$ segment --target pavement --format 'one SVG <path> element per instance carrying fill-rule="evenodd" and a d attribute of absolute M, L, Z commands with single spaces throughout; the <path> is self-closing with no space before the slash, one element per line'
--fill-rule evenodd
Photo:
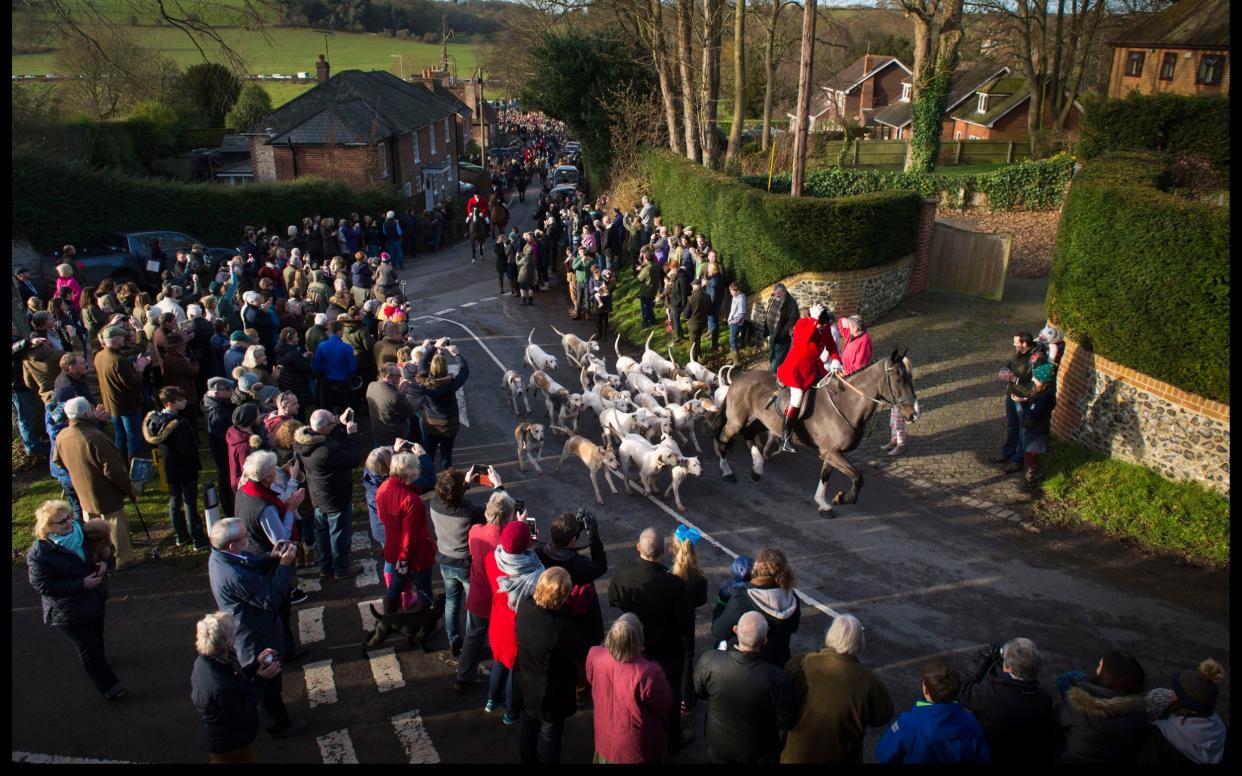
<path fill-rule="evenodd" d="M 472 370 L 464 392 L 470 424 L 458 437 L 454 465 L 495 464 L 515 498 L 524 499 L 543 533 L 555 514 L 585 506 L 597 514 L 611 569 L 633 558 L 637 535 L 649 525 L 670 536 L 680 521 L 703 531 L 698 557 L 714 595 L 735 555 L 775 545 L 785 550 L 797 577 L 803 619 L 791 645 L 795 652 L 820 649 L 830 619 L 842 611 L 856 615 L 868 630 L 862 662 L 882 677 L 900 712 L 919 697 L 919 664 L 933 656 L 947 656 L 961 664 L 991 642 L 1022 635 L 1035 639 L 1045 657 L 1044 683 L 1066 670 L 1088 669 L 1112 646 L 1138 654 L 1153 685 L 1210 655 L 1229 665 L 1229 573 L 1196 569 L 1135 553 L 1118 544 L 1049 527 L 1036 534 L 1005 513 L 1000 501 L 984 507 L 931 475 L 989 488 L 987 469 L 974 459 L 999 435 L 1000 396 L 988 377 L 1005 358 L 1010 325 L 1034 326 L 1037 310 L 1006 312 L 1019 298 L 1042 299 L 1038 286 L 1010 292 L 1002 305 L 928 293 L 911 300 L 873 328 L 877 351 L 910 346 L 924 417 L 911 427 L 904 465 L 923 467 L 909 475 L 877 462 L 883 427 L 853 455 L 868 478 L 857 504 L 837 507 L 834 520 L 819 516 L 812 498 L 818 475 L 817 459 L 805 450 L 773 459 L 759 482 L 723 483 L 713 454 L 706 453 L 702 478 L 688 478 L 682 489 L 685 513 L 660 498 L 604 492 L 605 505 L 595 506 L 586 469 L 573 459 L 555 473 L 562 442 L 553 435 L 544 447 L 543 473 L 517 471 L 511 433 L 517 420 L 502 399 L 503 369 L 520 368 L 527 335 L 551 354 L 561 350 L 550 324 L 586 337 L 592 325 L 568 320 L 560 285 L 523 308 L 514 297 L 499 297 L 492 262 L 470 265 L 466 245 L 406 263 L 416 337 L 452 336 Z M 12 571 L 12 736 L 14 759 L 80 758 L 134 762 L 198 763 L 206 760 L 201 724 L 188 699 L 195 619 L 214 608 L 202 559 L 182 562 L 162 559 L 115 576 L 108 606 L 107 650 L 131 697 L 111 705 L 91 688 L 67 639 L 41 623 L 39 600 L 17 567 Z M 483 711 L 483 687 L 454 694 L 442 629 L 430 641 L 436 653 L 424 654 L 393 638 L 393 652 L 364 656 L 359 645 L 368 622 L 366 604 L 382 595 L 376 577 L 367 573 L 356 580 L 321 583 L 307 577 L 308 602 L 295 608 L 294 630 L 312 653 L 284 671 L 284 696 L 291 713 L 311 725 L 300 737 L 255 743 L 262 762 L 491 763 L 517 762 L 517 730 Z M 563 761 L 587 764 L 592 754 L 592 713 L 584 708 L 567 721 Z M 674 763 L 704 762 L 702 702 L 683 724 L 691 743 L 669 759 Z M 355 513 L 356 559 L 374 569 L 379 549 L 366 534 L 365 514 Z M 696 653 L 711 649 L 709 607 L 697 612 Z M 534 198 L 512 208 L 519 229 L 528 224 Z M 605 604 L 610 573 L 596 582 L 608 623 L 619 613 Z M 587 415 L 579 427 L 586 437 L 599 439 L 598 421 Z M 1217 708 L 1229 719 L 1229 683 Z M 557 380 L 571 386 L 577 378 L 562 366 Z M 746 465 L 745 451 L 734 451 L 733 466 Z M 873 761 L 875 730 L 864 750 Z M 536 402 L 532 420 L 547 423 Z"/>

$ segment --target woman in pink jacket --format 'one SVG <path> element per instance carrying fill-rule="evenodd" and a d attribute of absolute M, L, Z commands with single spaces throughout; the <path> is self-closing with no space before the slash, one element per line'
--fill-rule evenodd
<path fill-rule="evenodd" d="M 60 288 L 69 288 L 71 293 L 71 300 L 73 309 L 76 314 L 81 312 L 81 302 L 82 287 L 74 275 L 74 267 L 70 264 L 66 263 L 57 266 L 56 271 L 58 275 L 55 286 L 55 295 L 59 295 Z"/>
<path fill-rule="evenodd" d="M 586 677 L 591 686 L 594 709 L 594 763 L 660 763 L 666 749 L 666 721 L 669 714 L 674 714 L 672 690 L 659 664 L 643 657 L 643 631 L 641 623 L 633 613 L 626 613 L 613 623 L 602 646 L 591 647 L 586 660 Z"/>
<path fill-rule="evenodd" d="M 872 355 L 872 345 L 870 335 L 865 329 L 860 315 L 853 315 L 838 319 L 838 329 L 840 336 L 840 356 L 844 372 L 848 375 L 865 367 L 870 362 Z"/>

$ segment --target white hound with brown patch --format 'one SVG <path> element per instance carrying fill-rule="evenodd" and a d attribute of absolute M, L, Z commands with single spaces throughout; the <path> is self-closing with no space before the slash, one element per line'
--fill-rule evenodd
<path fill-rule="evenodd" d="M 638 463 L 639 477 L 645 495 L 652 495 L 655 479 L 660 469 L 677 465 L 679 459 L 677 455 L 666 448 L 657 447 L 646 439 L 636 434 L 627 434 L 619 438 L 617 453 L 620 460 L 627 496 L 632 494 L 629 479 L 631 464 Z M 618 436 L 613 429 L 605 429 L 605 435 Z"/>
<path fill-rule="evenodd" d="M 519 397 L 525 408 L 525 414 L 530 414 L 529 402 L 526 393 L 525 381 L 520 373 L 512 369 L 505 371 L 502 381 L 502 388 L 507 390 L 510 404 L 516 416 L 520 417 L 524 414 L 518 410 Z"/>
<path fill-rule="evenodd" d="M 599 342 L 594 341 L 597 335 L 593 335 L 589 340 L 584 341 L 575 334 L 562 332 L 554 326 L 551 326 L 556 334 L 561 337 L 561 342 L 566 358 L 576 363 L 581 363 L 587 355 L 599 353 L 600 348 Z"/>
<path fill-rule="evenodd" d="M 684 512 L 685 508 L 680 498 L 680 487 L 686 476 L 702 476 L 702 465 L 698 456 L 690 457 L 684 456 L 674 439 L 666 435 L 656 447 L 668 450 L 677 456 L 678 463 L 670 468 L 671 482 L 664 492 L 664 498 L 668 497 L 670 493 L 674 496 L 676 508 Z"/>
<path fill-rule="evenodd" d="M 655 333 L 653 330 L 649 335 L 645 344 L 645 350 L 642 356 L 640 363 L 651 367 L 657 377 L 672 377 L 676 370 L 676 365 L 673 361 L 666 359 L 657 352 L 650 348 L 650 342 Z"/>
<path fill-rule="evenodd" d="M 545 430 L 542 424 L 536 424 L 519 423 L 515 428 L 514 434 L 517 451 L 519 471 L 526 472 L 524 457 L 529 458 L 537 473 L 542 474 L 542 470 L 537 460 L 541 456 L 545 435 Z"/>

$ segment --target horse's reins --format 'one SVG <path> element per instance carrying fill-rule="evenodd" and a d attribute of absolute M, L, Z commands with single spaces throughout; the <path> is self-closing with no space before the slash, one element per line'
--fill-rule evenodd
<path fill-rule="evenodd" d="M 904 403 L 912 403 L 910 399 L 895 402 L 875 397 L 868 396 L 842 376 L 838 376 L 838 382 L 846 386 L 865 399 L 873 402 L 881 407 L 894 407 Z M 830 404 L 844 422 L 849 423 L 834 401 L 830 392 L 826 396 Z M 827 387 L 838 373 L 830 372 L 816 387 Z M 877 415 L 873 415 L 870 425 L 865 435 L 868 439 L 874 429 Z M 892 382 L 888 375 L 892 368 L 886 363 L 885 367 L 886 383 Z"/>

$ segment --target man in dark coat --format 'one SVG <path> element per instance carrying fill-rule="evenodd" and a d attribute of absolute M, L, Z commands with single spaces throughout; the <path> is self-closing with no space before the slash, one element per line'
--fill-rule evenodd
<path fill-rule="evenodd" d="M 602 643 L 604 636 L 602 613 L 594 582 L 608 571 L 607 555 L 599 533 L 597 520 L 588 512 L 581 510 L 581 520 L 573 513 L 566 512 L 556 515 L 549 529 L 550 542 L 537 548 L 536 553 L 546 568 L 561 567 L 569 572 L 573 587 L 567 604 L 572 620 L 588 643 L 593 645 Z M 589 557 L 581 553 L 583 546 L 575 546 L 582 533 L 586 534 L 585 548 L 589 548 Z"/>
<path fill-rule="evenodd" d="M 981 654 L 974 668 L 963 673 L 959 702 L 975 714 L 983 729 L 995 765 L 1016 764 L 1049 764 L 1054 750 L 1056 732 L 1052 695 L 1039 686 L 1037 678 L 1041 664 L 1041 656 L 1034 643 L 1027 638 L 1015 638 L 1003 645 L 990 648 Z"/>
<path fill-rule="evenodd" d="M 1022 430 L 1020 402 L 1031 393 L 1034 387 L 1030 372 L 1039 365 L 1048 363 L 1046 352 L 1030 332 L 1025 330 L 1015 333 L 1013 340 L 1014 356 L 998 374 L 998 379 L 1006 382 L 1005 395 L 1006 435 L 1001 452 L 992 462 L 1005 464 L 1005 472 L 1010 473 L 1021 471 L 1025 446 Z"/>
<path fill-rule="evenodd" d="M 622 611 L 635 613 L 642 623 L 647 656 L 661 665 L 674 693 L 674 708 L 679 707 L 684 655 L 693 648 L 694 614 L 684 582 L 659 562 L 664 552 L 664 541 L 655 528 L 647 528 L 641 534 L 636 548 L 639 556 L 618 568 L 609 584 L 609 603 Z M 674 713 L 669 720 L 669 747 L 676 750 L 681 744 L 680 717 Z"/>
<path fill-rule="evenodd" d="M 349 559 L 352 531 L 352 508 L 353 470 L 360 462 L 360 452 L 357 442 L 358 427 L 351 414 L 343 421 L 329 411 L 320 409 L 311 414 L 309 426 L 298 429 L 295 435 L 294 453 L 301 462 L 314 510 L 317 552 L 321 574 L 326 578 L 346 579 L 356 577 L 360 571 L 358 567 L 351 567 Z"/>
<path fill-rule="evenodd" d="M 782 283 L 777 283 L 768 302 L 764 322 L 764 334 L 768 341 L 770 366 L 773 371 L 782 363 L 790 348 L 793 327 L 799 318 L 798 304 Z"/>
<path fill-rule="evenodd" d="M 149 413 L 143 421 L 143 435 L 149 444 L 158 446 L 169 491 L 169 514 L 178 547 L 193 542 L 195 551 L 207 551 L 210 547 L 197 507 L 198 474 L 201 469 L 197 433 L 192 419 L 183 415 L 190 401 L 183 390 L 175 386 L 165 386 L 158 394 L 163 410 Z"/>
<path fill-rule="evenodd" d="M 366 398 L 369 410 L 374 447 L 391 446 L 396 438 L 405 436 L 410 422 L 415 415 L 417 407 L 416 399 L 407 386 L 401 387 L 402 370 L 394 363 L 386 363 L 379 367 L 379 377 L 369 385 L 366 391 Z"/>
<path fill-rule="evenodd" d="M 231 419 L 234 408 L 232 397 L 235 382 L 225 377 L 213 377 L 208 380 L 207 391 L 202 400 L 201 405 L 206 419 L 209 447 L 217 468 L 217 493 L 224 514 L 232 515 L 234 510 L 234 492 L 229 486 L 229 465 L 228 448 L 225 436 L 232 424 Z"/>
<path fill-rule="evenodd" d="M 767 634 L 767 622 L 761 614 L 752 611 L 744 614 L 735 627 L 737 644 L 726 651 L 710 650 L 701 656 L 695 668 L 694 683 L 696 695 L 708 701 L 705 725 L 709 761 L 715 763 L 744 764 L 777 763 L 782 746 L 781 732 L 791 729 L 797 720 L 797 712 L 789 679 L 785 672 L 763 659 L 761 650 Z"/>

